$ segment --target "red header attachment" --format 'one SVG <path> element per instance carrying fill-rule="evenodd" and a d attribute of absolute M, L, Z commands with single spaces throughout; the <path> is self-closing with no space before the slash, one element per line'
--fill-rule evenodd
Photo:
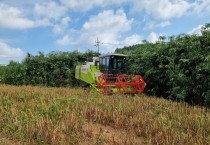
<path fill-rule="evenodd" d="M 138 94 L 143 92 L 145 87 L 145 82 L 141 75 L 115 75 L 107 74 L 103 74 L 98 77 L 98 84 L 97 84 L 99 91 L 103 93 L 104 94 L 113 94 L 119 92 L 117 93 L 130 94 Z"/>

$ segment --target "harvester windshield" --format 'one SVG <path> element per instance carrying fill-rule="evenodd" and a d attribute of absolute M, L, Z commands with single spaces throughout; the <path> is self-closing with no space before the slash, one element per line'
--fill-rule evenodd
<path fill-rule="evenodd" d="M 121 74 L 125 73 L 126 61 L 126 55 L 118 54 L 107 54 L 109 55 L 104 55 L 100 56 L 99 61 L 100 61 L 99 66 L 101 72 L 105 74 Z"/>

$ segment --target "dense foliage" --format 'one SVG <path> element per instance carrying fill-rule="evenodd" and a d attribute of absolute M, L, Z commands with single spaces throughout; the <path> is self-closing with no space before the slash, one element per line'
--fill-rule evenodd
<path fill-rule="evenodd" d="M 7 84 L 20 85 L 32 85 L 51 86 L 55 87 L 66 86 L 75 86 L 76 83 L 77 85 L 77 81 L 74 76 L 75 76 L 75 68 L 78 63 L 84 63 L 87 58 L 95 56 L 99 56 L 97 52 L 88 51 L 85 53 L 80 53 L 76 51 L 74 52 L 52 52 L 46 55 L 40 52 L 39 53 L 38 55 L 34 56 L 28 53 L 26 57 L 23 61 L 24 62 L 20 63 L 12 61 L 6 66 L 1 66 L 0 71 L 0 77 L 1 83 Z"/>
<path fill-rule="evenodd" d="M 137 45 L 116 50 L 117 53 L 129 54 L 129 73 L 138 74 L 142 74 L 147 83 L 146 89 L 146 93 L 153 95 L 160 96 L 171 99 L 176 100 L 184 100 L 190 103 L 195 104 L 206 104 L 210 105 L 210 34 L 209 27 L 210 29 L 210 24 L 206 24 L 206 25 L 202 27 L 202 35 L 189 35 L 183 34 L 176 36 L 178 37 L 173 36 L 169 37 L 169 42 L 164 42 L 165 37 L 160 37 L 160 41 L 154 44 L 150 43 L 146 41 L 142 44 Z"/>

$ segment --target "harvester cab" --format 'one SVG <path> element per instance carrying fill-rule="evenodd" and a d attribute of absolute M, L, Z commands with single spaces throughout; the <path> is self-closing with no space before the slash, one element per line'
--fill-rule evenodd
<path fill-rule="evenodd" d="M 126 61 L 126 57 L 127 57 L 126 55 L 118 54 L 109 54 L 105 55 L 101 55 L 99 58 L 99 64 L 100 72 L 102 72 L 104 74 L 123 74 L 125 73 Z"/>
<path fill-rule="evenodd" d="M 124 93 L 128 94 L 129 93 L 135 94 L 142 93 L 144 89 L 145 85 L 145 83 L 141 75 L 127 75 L 125 74 L 127 66 L 127 56 L 122 54 L 105 54 L 107 55 L 102 55 L 98 57 L 93 57 L 92 61 L 87 61 L 85 64 L 76 66 L 75 76 L 76 78 L 77 79 L 82 81 L 89 85 L 92 91 L 93 90 L 98 91 L 104 94 Z"/>

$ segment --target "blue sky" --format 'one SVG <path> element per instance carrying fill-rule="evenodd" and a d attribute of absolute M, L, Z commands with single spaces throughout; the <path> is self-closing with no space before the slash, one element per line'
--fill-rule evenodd
<path fill-rule="evenodd" d="M 0 0 L 0 64 L 8 64 L 9 60 L 21 61 L 28 52 L 35 55 L 40 51 L 46 54 L 52 51 L 72 51 L 77 50 L 83 52 L 87 51 L 88 49 L 97 51 L 97 49 L 94 45 L 97 38 L 101 41 L 100 49 L 101 53 L 113 52 L 117 48 L 142 43 L 142 40 L 147 40 L 151 42 L 156 42 L 160 36 L 164 35 L 165 36 L 177 35 L 182 33 L 191 34 L 200 34 L 200 29 L 203 24 L 210 22 L 210 0 L 43 0 Z"/>

